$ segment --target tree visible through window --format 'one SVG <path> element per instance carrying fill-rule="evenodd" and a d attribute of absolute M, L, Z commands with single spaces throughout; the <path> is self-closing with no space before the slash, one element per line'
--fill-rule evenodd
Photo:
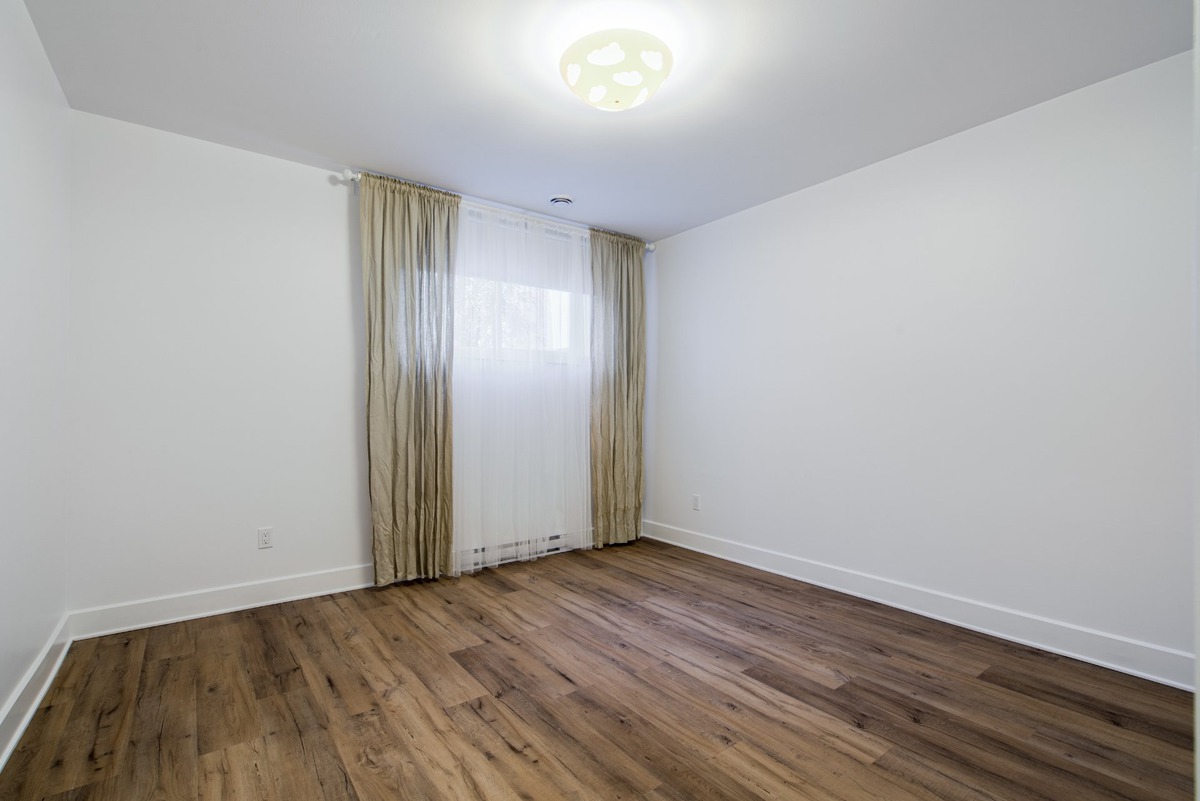
<path fill-rule="evenodd" d="M 590 310 L 586 296 L 566 291 L 464 275 L 457 280 L 455 306 L 455 358 L 487 358 L 577 363 L 582 359 Z"/>

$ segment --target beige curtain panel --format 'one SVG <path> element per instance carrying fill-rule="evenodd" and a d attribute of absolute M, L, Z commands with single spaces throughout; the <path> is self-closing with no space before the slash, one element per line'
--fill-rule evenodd
<path fill-rule="evenodd" d="M 628 542 L 639 537 L 643 503 L 642 432 L 645 385 L 645 312 L 643 266 L 645 243 L 630 237 L 592 229 L 590 244 L 593 286 L 592 337 L 591 444 L 592 509 L 595 547 Z"/>
<path fill-rule="evenodd" d="M 386 178 L 363 174 L 360 189 L 360 223 L 367 332 L 367 422 L 375 584 L 422 578 L 434 578 L 452 571 L 452 468 L 451 387 L 453 328 L 453 268 L 457 238 L 459 196 Z"/>

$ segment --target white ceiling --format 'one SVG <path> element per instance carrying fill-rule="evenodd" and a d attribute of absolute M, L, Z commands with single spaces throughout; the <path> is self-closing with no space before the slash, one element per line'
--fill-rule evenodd
<path fill-rule="evenodd" d="M 340 171 L 348 166 L 407 178 L 490 200 L 631 233 L 654 241 L 1191 48 L 1191 0 L 558 0 L 25 0 L 72 108 Z M 588 31 L 609 27 L 641 27 L 660 35 L 675 52 L 675 70 L 659 94 L 643 107 L 619 114 L 597 112 L 570 94 L 558 76 L 558 58 L 567 44 Z M 571 194 L 577 202 L 566 211 L 547 202 L 555 194 Z"/>

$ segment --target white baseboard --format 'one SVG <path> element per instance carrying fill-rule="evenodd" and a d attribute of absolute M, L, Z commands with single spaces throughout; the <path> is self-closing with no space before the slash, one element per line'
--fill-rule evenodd
<path fill-rule="evenodd" d="M 368 564 L 177 594 L 132 602 L 89 608 L 67 613 L 24 677 L 0 711 L 0 771 L 4 767 L 60 667 L 70 644 L 76 640 L 294 600 L 367 587 L 373 585 L 373 568 Z"/>
<path fill-rule="evenodd" d="M 368 564 L 182 593 L 130 602 L 77 610 L 70 614 L 70 636 L 74 640 L 139 629 L 174 622 L 371 586 L 373 582 L 372 566 Z"/>
<path fill-rule="evenodd" d="M 21 736 L 36 712 L 41 701 L 58 671 L 69 647 L 69 614 L 65 614 L 11 695 L 0 709 L 0 771 L 4 767 L 18 743 Z"/>
<path fill-rule="evenodd" d="M 905 610 L 914 613 L 1187 690 L 1194 690 L 1194 654 L 893 580 L 651 521 L 643 521 L 643 533 L 646 537 Z"/>

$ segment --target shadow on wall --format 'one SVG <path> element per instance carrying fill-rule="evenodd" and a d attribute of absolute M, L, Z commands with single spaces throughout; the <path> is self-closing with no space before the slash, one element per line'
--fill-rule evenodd
<path fill-rule="evenodd" d="M 365 312 L 361 279 L 361 238 L 359 234 L 359 216 L 358 185 L 356 181 L 347 180 L 338 175 L 331 175 L 329 179 L 330 185 L 347 187 L 346 198 L 347 230 L 352 233 L 348 238 L 348 273 L 345 279 L 351 283 L 351 301 L 350 318 L 353 328 L 354 356 L 357 367 L 352 388 L 356 410 L 365 410 L 366 406 L 365 372 L 366 356 L 365 331 Z M 359 494 L 358 530 L 366 537 L 367 553 L 371 552 L 371 522 L 369 494 L 366 490 L 368 480 L 367 471 L 367 440 L 365 411 L 355 418 L 355 485 L 364 489 Z"/>

